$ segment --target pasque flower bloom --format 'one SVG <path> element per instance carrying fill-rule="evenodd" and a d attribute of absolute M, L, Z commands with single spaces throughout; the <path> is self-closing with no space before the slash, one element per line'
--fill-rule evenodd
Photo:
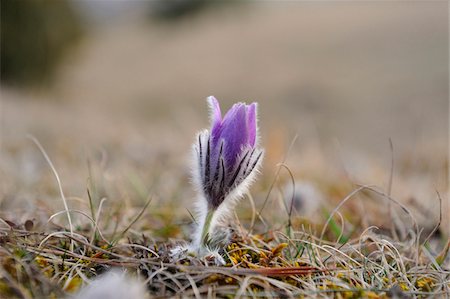
<path fill-rule="evenodd" d="M 212 245 L 210 236 L 216 222 L 222 218 L 233 208 L 236 201 L 245 193 L 256 174 L 264 153 L 257 145 L 258 134 L 257 129 L 257 103 L 248 104 L 242 103 L 237 103 L 222 117 L 219 103 L 215 97 L 211 96 L 207 98 L 211 113 L 211 129 L 200 132 L 194 145 L 194 178 L 200 197 L 199 203 L 200 221 L 197 236 L 193 243 L 198 247 Z"/>

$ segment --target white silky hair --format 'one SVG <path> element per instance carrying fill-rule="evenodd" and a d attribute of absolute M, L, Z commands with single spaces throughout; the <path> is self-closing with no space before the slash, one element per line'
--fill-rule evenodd
<path fill-rule="evenodd" d="M 191 162 L 191 176 L 193 185 L 198 195 L 194 205 L 195 210 L 196 222 L 196 232 L 193 236 L 191 245 L 188 247 L 191 247 L 189 251 L 194 251 L 191 249 L 199 248 L 201 243 L 201 230 L 205 223 L 207 212 L 207 201 L 205 197 L 201 175 L 201 171 L 199 171 L 200 165 L 198 164 L 202 161 L 199 161 L 198 152 L 197 142 L 195 142 L 192 147 Z M 202 142 L 206 142 L 205 137 L 209 137 L 209 133 L 208 130 L 203 130 L 196 135 L 198 140 L 200 138 Z"/>
<path fill-rule="evenodd" d="M 197 141 L 193 146 L 191 163 L 191 168 L 193 184 L 198 194 L 195 204 L 195 210 L 196 220 L 195 231 L 190 246 L 188 246 L 188 251 L 201 254 L 200 250 L 208 252 L 213 251 L 218 247 L 227 243 L 229 239 L 229 230 L 226 228 L 227 222 L 240 199 L 244 196 L 252 182 L 256 179 L 263 160 L 264 152 L 261 150 L 261 155 L 254 168 L 243 181 L 237 184 L 234 188 L 225 198 L 214 213 L 209 229 L 210 243 L 211 248 L 202 250 L 201 245 L 202 229 L 205 224 L 206 217 L 208 210 L 208 202 L 205 195 L 201 176 L 199 169 L 201 163 L 198 151 L 200 150 L 197 146 Z M 209 130 L 203 130 L 197 134 L 197 140 L 200 139 L 202 144 L 206 144 L 210 136 Z M 242 150 L 236 160 L 241 160 L 246 151 Z M 255 155 L 254 159 L 259 155 Z"/>
<path fill-rule="evenodd" d="M 188 253 L 192 253 L 200 257 L 213 256 L 217 264 L 224 264 L 224 260 L 218 251 L 229 242 L 230 236 L 230 230 L 227 226 L 231 215 L 238 202 L 245 194 L 248 190 L 251 183 L 255 180 L 261 166 L 264 154 L 263 150 L 258 147 L 259 139 L 259 131 L 256 124 L 255 145 L 241 148 L 240 153 L 236 159 L 242 163 L 233 171 L 238 171 L 230 182 L 232 189 L 215 208 L 209 227 L 208 235 L 209 239 L 207 245 L 202 244 L 202 235 L 208 213 L 208 200 L 204 184 L 206 179 L 202 177 L 208 168 L 208 175 L 211 168 L 210 147 L 211 135 L 209 131 L 205 129 L 199 132 L 196 136 L 196 142 L 192 145 L 191 176 L 192 182 L 198 195 L 195 204 L 195 223 L 194 232 L 191 243 L 176 247 L 171 250 L 171 257 L 177 259 Z M 214 97 L 210 96 L 207 100 L 209 108 L 209 113 L 211 124 L 216 121 L 215 116 Z M 217 163 L 222 163 L 221 171 L 219 170 L 219 176 L 222 183 L 225 178 L 226 173 L 219 153 L 219 155 Z M 241 180 L 234 181 L 238 175 L 245 178 Z M 246 165 L 243 169 L 241 165 L 246 161 Z M 223 142 L 220 148 L 220 153 L 222 153 Z M 215 168 L 219 169 L 220 165 L 216 164 Z M 219 185 L 214 188 L 220 188 Z"/>
<path fill-rule="evenodd" d="M 123 299 L 127 298 L 140 299 L 144 299 L 149 298 L 145 285 L 139 280 L 128 276 L 125 270 L 113 269 L 91 281 L 90 284 L 84 287 L 73 297 L 68 297 L 67 299 L 71 298 L 78 299 Z"/>

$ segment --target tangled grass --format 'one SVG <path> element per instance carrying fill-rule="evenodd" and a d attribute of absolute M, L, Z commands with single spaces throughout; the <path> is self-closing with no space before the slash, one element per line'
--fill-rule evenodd
<path fill-rule="evenodd" d="M 154 238 L 146 234 L 139 220 L 151 203 L 150 197 L 141 210 L 137 211 L 126 227 L 119 229 L 117 225 L 107 226 L 98 224 L 113 221 L 101 218 L 104 199 L 95 205 L 88 190 L 89 211 L 70 209 L 64 196 L 58 175 L 49 158 L 44 154 L 57 179 L 65 209 L 49 217 L 47 224 L 40 226 L 29 220 L 19 223 L 0 218 L 0 294 L 2 298 L 69 298 L 93 278 L 114 267 L 126 268 L 129 275 L 136 277 L 145 282 L 149 297 L 224 297 L 228 297 L 369 298 L 450 298 L 449 238 L 438 234 L 439 224 L 425 235 L 407 208 L 379 189 L 369 186 L 361 186 L 352 191 L 339 202 L 323 223 L 315 224 L 294 217 L 291 206 L 288 210 L 288 219 L 277 227 L 260 225 L 265 221 L 261 214 L 264 205 L 258 212 L 254 207 L 250 222 L 241 222 L 237 216 L 230 226 L 232 236 L 229 245 L 220 252 L 226 262 L 225 266 L 215 266 L 213 257 L 200 258 L 193 256 L 174 258 L 170 251 L 184 241 L 167 238 Z M 353 231 L 350 235 L 343 227 L 347 219 L 340 214 L 341 207 L 361 192 L 371 193 L 384 198 L 409 218 L 409 222 L 392 225 L 391 231 L 370 227 L 358 230 L 358 224 L 352 223 Z M 68 227 L 54 223 L 55 218 L 64 215 L 68 218 Z M 70 216 L 76 214 L 82 216 L 85 221 L 74 225 Z M 170 210 L 161 216 L 168 218 L 173 217 Z M 433 244 L 438 244 L 439 252 Z"/>
<path fill-rule="evenodd" d="M 233 236 L 230 244 L 221 252 L 227 263 L 223 268 L 215 266 L 212 259 L 201 259 L 191 256 L 176 260 L 171 257 L 170 250 L 178 243 L 174 241 L 160 242 L 148 238 L 143 234 L 129 233 L 129 227 L 114 236 L 108 236 L 100 230 L 92 218 L 92 230 L 75 230 L 71 233 L 68 229 L 54 225 L 51 231 L 36 231 L 31 221 L 19 225 L 5 220 L 1 229 L 1 270 L 0 290 L 5 298 L 60 298 L 78 290 L 83 283 L 113 267 L 126 267 L 129 273 L 144 280 L 152 297 L 170 297 L 174 296 L 193 297 L 293 297 L 356 298 L 406 298 L 445 297 L 450 295 L 450 269 L 445 261 L 449 245 L 438 255 L 433 254 L 426 243 L 420 241 L 417 233 L 410 229 L 407 239 L 401 241 L 382 235 L 374 226 L 364 230 L 357 238 L 338 242 L 329 241 L 326 232 L 322 237 L 291 227 L 286 227 L 255 235 L 244 228 L 240 223 L 233 226 Z"/>

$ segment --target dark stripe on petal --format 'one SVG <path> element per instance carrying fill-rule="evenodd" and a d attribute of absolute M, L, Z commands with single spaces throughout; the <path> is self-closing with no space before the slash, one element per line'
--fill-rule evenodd
<path fill-rule="evenodd" d="M 224 160 L 221 156 L 220 162 L 221 160 L 221 167 L 222 175 L 220 183 L 220 190 L 223 192 L 221 193 L 226 193 L 224 192 L 225 178 L 226 177 L 225 168 Z"/>
<path fill-rule="evenodd" d="M 261 157 L 263 152 L 261 151 L 254 161 L 250 167 L 251 168 L 246 169 L 246 170 L 240 178 L 241 179 L 237 181 L 236 184 L 239 184 L 247 178 L 252 172 L 255 168 L 259 161 Z"/>
<path fill-rule="evenodd" d="M 263 153 L 263 151 L 261 151 L 257 157 L 252 165 L 250 170 L 247 175 L 249 175 L 254 169 L 258 163 Z"/>
<path fill-rule="evenodd" d="M 248 159 L 245 167 L 243 172 L 243 176 L 246 176 L 247 173 L 249 173 L 248 170 L 249 165 L 255 151 L 255 148 L 252 149 L 254 150 L 252 150 L 250 155 Z"/>
<path fill-rule="evenodd" d="M 201 132 L 198 136 L 198 150 L 197 150 L 199 157 L 199 164 L 200 170 L 199 168 L 200 174 L 200 175 L 202 183 L 203 185 L 205 182 L 203 167 L 203 154 L 201 138 L 202 136 Z"/>
<path fill-rule="evenodd" d="M 219 174 L 220 162 L 222 156 L 223 150 L 223 141 L 221 141 L 221 143 L 217 160 L 216 165 L 214 176 L 214 183 L 217 183 Z"/>
<path fill-rule="evenodd" d="M 223 151 L 223 147 L 224 143 L 222 140 L 221 143 L 218 156 L 217 157 L 216 167 L 215 168 L 214 179 L 212 183 L 211 190 L 211 192 L 215 195 L 219 194 L 221 191 L 219 182 L 220 172 L 221 162 Z M 222 173 L 222 178 L 224 175 L 224 173 Z"/>
<path fill-rule="evenodd" d="M 224 187 L 225 186 L 226 172 L 225 164 L 224 159 L 222 156 L 220 159 L 220 168 L 219 173 L 220 171 L 219 179 L 220 177 L 220 183 L 219 181 L 215 181 L 216 186 L 217 190 L 213 190 L 217 192 L 212 192 L 209 194 L 209 198 L 208 202 L 210 206 L 211 207 L 215 209 L 219 207 L 222 203 L 226 197 L 227 193 Z"/>
<path fill-rule="evenodd" d="M 208 191 L 209 187 L 211 183 L 210 176 L 210 136 L 208 136 L 207 144 L 207 148 L 205 166 L 205 191 Z"/>
<path fill-rule="evenodd" d="M 237 168 L 232 178 L 228 184 L 228 187 L 231 189 L 233 186 L 240 171 L 245 160 L 249 153 L 249 151 L 248 150 L 242 159 L 241 159 Z"/>

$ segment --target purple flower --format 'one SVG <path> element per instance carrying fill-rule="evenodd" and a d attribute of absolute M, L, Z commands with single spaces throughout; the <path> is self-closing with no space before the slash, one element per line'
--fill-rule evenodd
<path fill-rule="evenodd" d="M 211 111 L 212 120 L 211 132 L 205 131 L 201 132 L 198 136 L 198 140 L 195 146 L 196 162 L 198 167 L 195 169 L 201 191 L 208 204 L 208 210 L 215 210 L 224 202 L 227 197 L 239 197 L 245 191 L 255 174 L 262 157 L 263 151 L 257 148 L 257 121 L 256 116 L 257 104 L 253 103 L 249 105 L 242 103 L 234 104 L 232 108 L 227 112 L 223 118 L 218 101 L 215 97 L 211 96 L 207 100 Z"/>
<path fill-rule="evenodd" d="M 208 102 L 211 112 L 211 131 L 205 130 L 198 134 L 194 147 L 194 159 L 193 172 L 194 182 L 199 192 L 199 198 L 197 202 L 198 214 L 196 231 L 188 250 L 199 255 L 214 253 L 219 264 L 223 264 L 223 260 L 217 252 L 220 247 L 225 245 L 229 238 L 229 230 L 227 226 L 221 226 L 230 214 L 238 200 L 244 194 L 255 177 L 262 160 L 263 152 L 258 146 L 257 121 L 257 103 L 248 104 L 242 103 L 237 103 L 222 117 L 220 106 L 218 102 L 214 97 L 210 95 Z"/>

